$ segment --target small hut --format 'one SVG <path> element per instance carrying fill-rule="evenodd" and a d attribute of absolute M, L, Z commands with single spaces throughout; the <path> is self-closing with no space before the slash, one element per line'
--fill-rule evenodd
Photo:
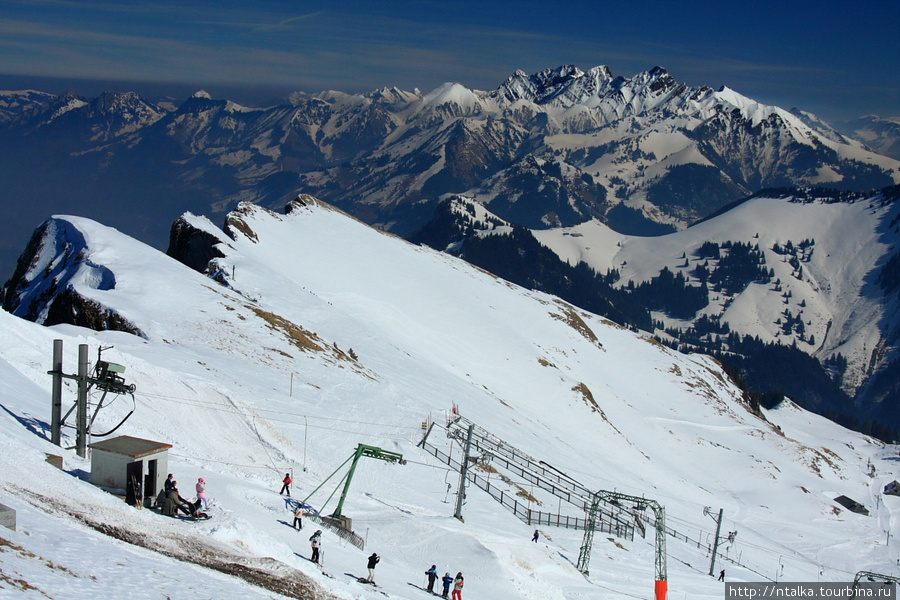
<path fill-rule="evenodd" d="M 834 499 L 834 500 L 849 510 L 855 513 L 867 516 L 869 515 L 869 511 L 865 507 L 865 506 L 854 500 L 844 495 L 842 495 Z"/>
<path fill-rule="evenodd" d="M 168 471 L 168 451 L 173 445 L 129 436 L 120 436 L 91 444 L 91 481 L 94 485 L 116 491 L 124 491 L 127 503 L 137 506 L 143 505 L 145 498 L 154 498 L 163 487 Z"/>

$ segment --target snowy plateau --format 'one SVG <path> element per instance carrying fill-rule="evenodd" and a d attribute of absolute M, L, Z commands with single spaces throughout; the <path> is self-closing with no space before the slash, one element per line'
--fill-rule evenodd
<path fill-rule="evenodd" d="M 534 529 L 470 482 L 459 520 L 453 516 L 459 474 L 420 446 L 423 422 L 434 421 L 429 443 L 460 460 L 461 446 L 446 435 L 452 411 L 587 488 L 652 500 L 665 507 L 665 561 L 669 599 L 722 599 L 725 585 L 708 574 L 715 515 L 724 510 L 716 568 L 729 582 L 796 581 L 850 582 L 860 570 L 897 576 L 900 550 L 892 534 L 900 499 L 881 492 L 898 475 L 898 448 L 848 430 L 786 402 L 754 413 L 715 361 L 705 355 L 685 355 L 548 295 L 519 288 L 455 258 L 376 230 L 309 197 L 281 215 L 251 204 L 240 204 L 221 230 L 206 218 L 185 213 L 184 222 L 216 242 L 213 279 L 110 227 L 82 217 L 56 216 L 47 222 L 27 271 L 35 292 L 46 300 L 64 286 L 135 333 L 64 326 L 45 327 L 0 310 L 0 502 L 16 511 L 16 529 L 0 529 L 0 597 L 71 600 L 118 597 L 197 600 L 230 598 L 413 599 L 425 597 L 425 570 L 465 574 L 464 598 L 500 600 L 653 598 L 656 550 L 652 524 L 634 538 L 595 532 L 587 576 L 576 569 L 584 531 L 539 525 L 539 543 L 531 542 Z M 64 340 L 63 371 L 74 372 L 79 344 L 126 368 L 124 378 L 135 385 L 134 413 L 116 433 L 170 443 L 169 468 L 185 491 L 202 476 L 213 503 L 210 520 L 191 522 L 128 506 L 120 498 L 89 483 L 92 463 L 75 455 L 73 430 L 64 428 L 62 449 L 48 442 L 53 340 Z M 322 567 L 309 562 L 311 521 L 298 533 L 280 487 L 285 472 L 294 473 L 293 498 L 306 499 L 361 443 L 403 455 L 406 465 L 365 459 L 358 464 L 343 510 L 366 545 L 363 551 L 325 528 Z M 564 503 L 541 487 L 484 458 L 469 470 L 536 511 L 557 512 Z M 113 428 L 133 407 L 125 394 L 98 412 L 96 431 Z M 379 589 L 357 583 L 371 551 L 383 557 L 375 572 Z M 309 497 L 308 504 L 328 514 L 330 485 Z M 852 511 L 834 500 L 843 495 L 861 504 L 867 514 Z M 68 379 L 62 394 L 67 407 L 76 395 Z M 47 455 L 62 455 L 62 471 L 46 461 Z"/>

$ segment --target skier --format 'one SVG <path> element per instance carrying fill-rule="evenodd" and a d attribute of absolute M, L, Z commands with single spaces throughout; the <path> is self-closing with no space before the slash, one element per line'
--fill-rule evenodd
<path fill-rule="evenodd" d="M 318 564 L 319 560 L 319 550 L 321 543 L 321 537 L 322 531 L 318 530 L 309 538 L 311 545 L 312 550 L 312 554 L 311 561 Z"/>
<path fill-rule="evenodd" d="M 462 600 L 461 593 L 464 586 L 464 579 L 462 573 L 459 571 L 453 581 L 453 585 L 452 600 Z"/>
<path fill-rule="evenodd" d="M 205 491 L 206 486 L 203 478 L 199 478 L 196 487 L 196 492 L 197 498 L 203 502 L 204 509 L 208 511 L 209 509 L 209 505 L 207 497 Z"/>
<path fill-rule="evenodd" d="M 441 598 L 448 599 L 449 594 L 450 586 L 453 582 L 453 578 L 447 571 L 442 579 L 443 591 Z"/>
<path fill-rule="evenodd" d="M 718 581 L 724 581 L 725 573 L 725 569 L 721 570 L 718 579 Z"/>
<path fill-rule="evenodd" d="M 428 578 L 428 582 L 427 591 L 434 594 L 434 585 L 438 577 L 436 570 L 436 565 L 432 565 L 430 569 L 425 572 Z"/>
<path fill-rule="evenodd" d="M 536 543 L 538 543 L 537 542 L 539 538 L 539 531 L 537 530 L 535 530 L 533 536 L 532 541 Z"/>
<path fill-rule="evenodd" d="M 298 505 L 294 512 L 294 516 L 293 523 L 292 527 L 298 530 L 298 531 L 302 529 L 302 520 L 303 510 L 302 506 Z"/>
<path fill-rule="evenodd" d="M 289 473 L 286 473 L 283 482 L 283 487 L 279 493 L 280 495 L 286 493 L 289 498 L 291 496 L 290 491 L 290 487 L 292 480 Z"/>
<path fill-rule="evenodd" d="M 367 567 L 368 571 L 368 577 L 366 580 L 367 583 L 375 584 L 375 567 L 380 560 L 380 556 L 373 552 L 371 556 L 368 559 Z"/>

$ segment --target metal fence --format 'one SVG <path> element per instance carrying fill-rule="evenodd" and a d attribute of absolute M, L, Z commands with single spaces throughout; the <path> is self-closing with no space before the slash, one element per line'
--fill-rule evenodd
<path fill-rule="evenodd" d="M 573 516 L 535 510 L 531 508 L 532 503 L 521 501 L 518 495 L 510 492 L 495 485 L 491 485 L 490 478 L 472 470 L 468 470 L 467 480 L 490 495 L 498 502 L 509 510 L 519 519 L 531 525 L 543 525 L 584 530 L 586 526 L 586 519 Z M 603 513 L 599 522 L 595 523 L 595 530 L 614 535 L 626 539 L 633 540 L 635 527 L 629 523 L 623 521 L 608 513 Z M 452 468 L 460 469 L 459 462 L 436 447 L 426 442 L 422 448 Z M 573 502 L 574 507 L 584 508 Z"/>
<path fill-rule="evenodd" d="M 473 446 L 480 451 L 491 454 L 491 459 L 534 485 L 575 506 L 583 508 L 586 512 L 592 493 L 578 481 L 517 449 L 462 416 L 458 416 L 446 426 L 461 442 L 469 425 L 473 425 Z M 586 519 L 554 513 L 537 511 L 530 508 L 531 502 L 520 502 L 517 496 L 495 486 L 491 487 L 489 478 L 469 470 L 468 478 L 473 484 L 487 492 L 495 499 L 526 523 L 585 530 Z M 633 540 L 636 528 L 641 537 L 645 537 L 647 525 L 655 527 L 655 520 L 640 514 L 622 511 L 620 515 L 601 510 L 601 520 L 595 526 L 595 530 Z M 666 526 L 665 533 L 676 540 L 704 550 L 708 556 L 712 551 L 711 546 Z M 462 467 L 459 462 L 429 443 L 423 443 L 423 448 L 447 465 L 458 470 Z M 733 558 L 717 553 L 718 558 L 747 569 L 765 578 L 771 579 L 759 571 Z"/>

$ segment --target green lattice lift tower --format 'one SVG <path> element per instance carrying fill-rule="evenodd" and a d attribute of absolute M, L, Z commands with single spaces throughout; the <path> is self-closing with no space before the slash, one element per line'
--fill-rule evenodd
<path fill-rule="evenodd" d="M 356 451 L 349 457 L 317 487 L 300 503 L 305 504 L 329 480 L 349 462 L 352 461 L 350 468 L 338 485 L 343 481 L 344 485 L 336 510 L 330 517 L 339 523 L 346 529 L 351 530 L 351 520 L 342 515 L 342 508 L 348 492 L 350 484 L 358 462 L 361 457 L 373 458 L 391 463 L 407 464 L 401 454 L 384 450 L 380 448 L 359 443 Z M 323 504 L 322 509 L 330 501 L 337 489 L 337 487 Z"/>
<path fill-rule="evenodd" d="M 653 510 L 656 523 L 655 554 L 655 590 L 656 600 L 665 600 L 667 593 L 667 578 L 666 555 L 665 508 L 656 501 L 609 491 L 600 490 L 594 493 L 588 516 L 582 545 L 580 551 L 577 567 L 585 576 L 589 574 L 588 568 L 590 560 L 592 541 L 601 502 L 605 502 L 620 506 L 624 503 L 628 503 L 636 510 L 642 510 L 648 507 Z"/>

